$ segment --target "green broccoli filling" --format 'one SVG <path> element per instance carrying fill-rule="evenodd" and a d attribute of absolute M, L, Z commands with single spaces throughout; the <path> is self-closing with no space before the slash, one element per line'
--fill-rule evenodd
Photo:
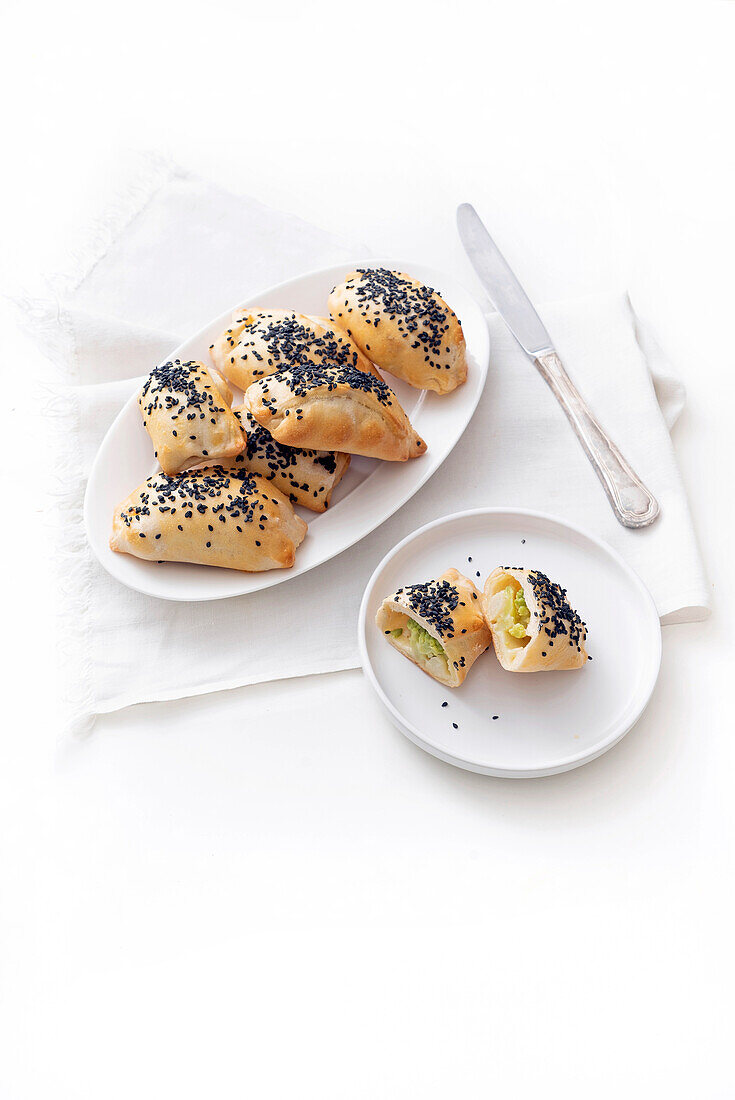
<path fill-rule="evenodd" d="M 503 600 L 497 619 L 497 625 L 512 637 L 519 640 L 528 637 L 528 624 L 530 620 L 530 612 L 526 604 L 522 587 L 515 591 L 512 585 L 508 585 L 503 592 Z"/>
<path fill-rule="evenodd" d="M 405 627 L 391 632 L 394 636 L 400 636 L 404 628 L 407 633 L 410 646 L 414 656 L 420 659 L 427 660 L 438 656 L 446 661 L 446 654 L 440 643 L 430 635 L 428 631 L 412 619 L 408 618 L 405 623 Z"/>

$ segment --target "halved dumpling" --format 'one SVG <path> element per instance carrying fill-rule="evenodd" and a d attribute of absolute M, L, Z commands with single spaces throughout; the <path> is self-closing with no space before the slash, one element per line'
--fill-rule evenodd
<path fill-rule="evenodd" d="M 491 645 L 491 635 L 482 613 L 479 593 L 470 580 L 454 569 L 448 569 L 435 580 L 402 587 L 384 600 L 376 616 L 376 624 L 393 646 L 435 680 L 452 689 L 461 685 L 475 661 Z"/>
<path fill-rule="evenodd" d="M 500 567 L 495 569 L 487 579 L 482 600 L 483 613 L 492 634 L 495 651 L 503 668 L 513 672 L 528 672 L 577 669 L 587 662 L 585 644 L 587 634 L 586 625 L 568 603 L 566 591 L 541 572 L 522 568 Z"/>

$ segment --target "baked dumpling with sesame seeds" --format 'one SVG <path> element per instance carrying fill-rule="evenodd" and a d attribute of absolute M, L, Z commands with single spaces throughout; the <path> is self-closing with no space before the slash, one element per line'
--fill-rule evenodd
<path fill-rule="evenodd" d="M 404 586 L 383 601 L 376 617 L 376 625 L 395 648 L 430 676 L 447 687 L 456 688 L 462 684 L 475 661 L 491 644 L 491 635 L 482 613 L 479 593 L 472 582 L 452 567 L 432 581 Z"/>
<path fill-rule="evenodd" d="M 391 461 L 402 461 L 419 456 L 426 451 L 426 444 L 416 433 L 395 395 L 382 379 L 353 367 L 326 361 L 322 363 L 294 365 L 253 383 L 244 394 L 244 407 L 278 442 L 287 446 L 347 452 Z"/>
<path fill-rule="evenodd" d="M 306 316 L 292 310 L 274 309 L 252 309 L 246 307 L 233 312 L 230 326 L 209 348 L 215 368 L 232 384 L 244 390 L 255 380 L 302 358 L 306 349 L 315 337 L 314 327 Z"/>
<path fill-rule="evenodd" d="M 568 603 L 566 591 L 541 572 L 518 567 L 499 567 L 492 572 L 486 581 L 482 602 L 484 615 L 492 634 L 496 654 L 503 668 L 512 672 L 531 672 L 578 669 L 588 661 L 585 646 L 587 634 L 586 625 Z"/>
<path fill-rule="evenodd" d="M 328 299 L 328 308 L 334 323 L 346 330 L 361 352 L 382 370 L 402 379 L 414 387 L 442 394 L 449 393 L 465 382 L 467 375 L 466 345 L 460 321 L 437 291 L 406 274 L 382 268 L 364 268 L 349 273 L 344 281 L 333 289 Z"/>
<path fill-rule="evenodd" d="M 245 441 L 240 425 L 231 410 L 232 392 L 220 375 L 199 362 L 175 359 L 155 367 L 144 383 L 138 398 L 144 425 L 152 441 L 155 456 L 165 473 L 172 475 L 204 461 L 216 461 L 233 457 L 244 449 Z"/>
<path fill-rule="evenodd" d="M 305 537 L 307 525 L 294 511 L 290 501 L 267 481 L 256 474 L 234 477 L 215 467 L 170 476 L 162 472 L 149 478 L 126 498 L 115 511 L 110 547 L 114 551 L 153 561 L 187 562 L 253 572 L 292 567 L 296 550 Z"/>
<path fill-rule="evenodd" d="M 232 383 L 244 391 L 255 381 L 290 365 L 333 361 L 373 373 L 377 373 L 346 334 L 336 330 L 330 321 L 286 310 L 259 310 L 244 308 L 233 313 L 231 326 L 211 345 L 210 352 L 215 367 Z"/>
<path fill-rule="evenodd" d="M 221 464 L 230 476 L 246 476 L 250 473 L 257 473 L 271 482 L 295 505 L 300 505 L 314 512 L 324 512 L 329 506 L 332 493 L 341 480 L 350 464 L 351 455 L 341 452 L 287 447 L 277 442 L 243 407 L 232 409 L 242 426 L 247 438 L 246 448 L 240 455 Z"/>

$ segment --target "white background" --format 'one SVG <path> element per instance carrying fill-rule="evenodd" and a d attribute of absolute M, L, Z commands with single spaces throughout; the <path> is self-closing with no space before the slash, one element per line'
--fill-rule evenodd
<path fill-rule="evenodd" d="M 141 707 L 101 721 L 87 743 L 59 742 L 61 686 L 54 668 L 53 545 L 46 540 L 42 426 L 28 418 L 25 377 L 42 369 L 34 350 L 3 317 L 1 355 L 5 373 L 3 495 L 5 687 L 0 751 L 0 1095 L 3 1100 L 193 1097 L 732 1097 L 733 870 L 732 585 L 726 580 L 732 544 L 732 409 L 735 218 L 735 5 L 416 3 L 164 5 L 158 2 L 41 4 L 5 0 L 0 88 L 3 109 L 2 268 L 11 285 L 54 263 L 114 189 L 128 151 L 145 148 L 373 248 L 450 269 L 473 286 L 452 222 L 457 202 L 473 201 L 536 301 L 626 287 L 688 386 L 689 401 L 674 438 L 715 595 L 716 614 L 705 624 L 666 628 L 661 678 L 646 718 L 612 753 L 574 773 L 539 781 L 499 781 L 463 773 L 427 757 L 390 727 L 359 672 L 267 685 L 174 704 Z"/>

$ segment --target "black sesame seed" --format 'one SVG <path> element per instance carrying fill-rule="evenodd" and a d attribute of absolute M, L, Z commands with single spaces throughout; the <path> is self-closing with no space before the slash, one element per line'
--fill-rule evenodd
<path fill-rule="evenodd" d="M 567 636 L 570 645 L 576 646 L 585 640 L 587 632 L 585 626 L 577 612 L 572 609 L 567 600 L 567 593 L 561 586 L 553 582 L 543 573 L 536 571 L 530 571 L 527 578 L 533 590 L 534 596 L 542 612 L 540 623 L 549 639 L 548 646 L 553 646 L 555 638 L 561 635 Z"/>
<path fill-rule="evenodd" d="M 459 603 L 459 591 L 446 580 L 440 581 L 433 580 L 426 582 L 410 585 L 398 590 L 398 594 L 403 593 L 409 609 L 421 616 L 442 636 L 453 637 L 453 614 Z"/>

